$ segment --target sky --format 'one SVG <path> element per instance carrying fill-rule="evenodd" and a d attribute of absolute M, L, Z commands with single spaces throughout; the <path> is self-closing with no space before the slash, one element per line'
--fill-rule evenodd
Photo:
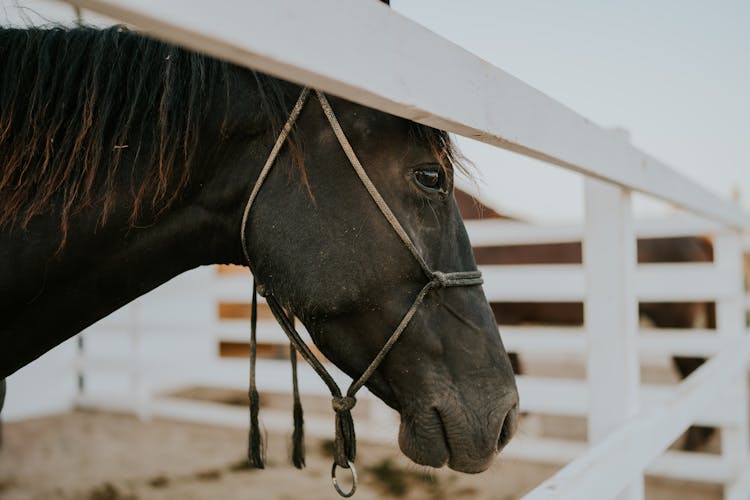
<path fill-rule="evenodd" d="M 633 144 L 725 198 L 738 188 L 744 207 L 750 207 L 750 1 L 635 0 L 625 2 L 582 0 L 471 1 L 417 0 L 391 0 L 392 8 L 506 71 L 604 127 L 622 127 L 629 130 Z M 582 213 L 582 176 L 463 138 L 458 140 L 465 155 L 475 163 L 485 181 L 479 185 L 484 196 L 496 206 L 514 215 L 541 220 L 578 219 Z M 667 207 L 636 198 L 636 214 L 651 214 Z"/>
<path fill-rule="evenodd" d="M 724 198 L 739 190 L 742 205 L 750 209 L 750 1 L 636 0 L 615 2 L 602 0 L 464 0 L 391 0 L 393 9 L 474 53 L 543 92 L 604 127 L 623 127 L 630 132 L 632 143 Z M 478 170 L 480 194 L 489 204 L 508 214 L 539 221 L 577 220 L 582 216 L 582 176 L 461 137 L 458 144 Z M 56 2 L 33 0 L 0 0 L 0 19 L 17 15 L 16 3 L 55 17 L 72 10 Z M 666 212 L 671 208 L 637 195 L 635 205 L 637 215 Z"/>

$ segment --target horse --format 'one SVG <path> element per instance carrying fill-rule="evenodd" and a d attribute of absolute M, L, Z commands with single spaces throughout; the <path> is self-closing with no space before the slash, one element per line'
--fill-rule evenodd
<path fill-rule="evenodd" d="M 110 313 L 175 276 L 202 265 L 233 264 L 249 266 L 260 289 L 302 322 L 325 357 L 353 378 L 360 377 L 407 312 L 413 315 L 398 341 L 365 383 L 369 390 L 400 414 L 399 445 L 404 454 L 418 464 L 475 473 L 485 470 L 511 438 L 518 422 L 518 396 L 512 369 L 481 285 L 455 287 L 442 282 L 449 273 L 427 276 L 360 181 L 321 107 L 314 98 L 299 110 L 293 105 L 303 89 L 298 85 L 146 37 L 119 26 L 106 29 L 53 27 L 0 30 L 0 346 L 0 379 L 8 375 Z M 422 259 L 432 269 L 475 274 L 477 267 L 453 194 L 453 177 L 461 158 L 445 132 L 329 95 L 330 105 L 369 178 Z M 249 210 L 249 195 L 292 111 L 300 112 Z M 421 307 L 409 309 L 417 294 L 424 292 Z"/>
<path fill-rule="evenodd" d="M 567 242 L 565 243 L 528 244 L 474 248 L 476 261 L 481 265 L 580 264 L 583 259 L 581 242 Z M 581 326 L 584 322 L 584 311 L 582 303 L 499 302 L 490 304 L 502 331 L 502 325 L 537 324 L 549 324 L 571 326 Z M 637 243 L 637 258 L 640 263 L 713 262 L 713 246 L 707 238 L 698 236 L 663 238 L 638 238 Z M 644 302 L 639 304 L 639 316 L 660 328 L 715 328 L 716 323 L 713 303 L 697 302 L 653 303 Z M 487 218 L 519 221 L 517 219 L 495 211 L 483 205 L 466 193 L 459 192 L 456 197 L 464 220 Z M 688 431 L 683 445 L 685 449 L 694 450 L 704 445 L 713 434 L 713 428 L 701 426 L 691 426 Z M 705 362 L 705 358 L 696 357 L 674 356 L 673 363 L 680 377 L 684 379 Z M 510 352 L 510 358 L 515 372 L 518 376 L 524 371 L 518 353 Z"/>

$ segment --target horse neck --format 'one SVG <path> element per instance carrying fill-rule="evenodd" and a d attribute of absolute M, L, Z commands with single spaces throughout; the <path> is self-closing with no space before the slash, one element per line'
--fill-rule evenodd
<path fill-rule="evenodd" d="M 183 272 L 198 266 L 222 261 L 228 247 L 239 247 L 239 228 L 236 228 L 236 242 L 227 240 L 225 214 L 206 209 L 198 192 L 187 192 L 186 197 L 145 226 L 131 225 L 125 210 L 110 217 L 104 225 L 99 225 L 96 206 L 74 218 L 64 247 L 57 253 L 59 231 L 55 215 L 40 217 L 33 221 L 27 231 L 17 228 L 0 233 L 0 296 L 2 304 L 0 331 L 0 379 L 122 306 Z"/>
<path fill-rule="evenodd" d="M 122 149 L 125 159 L 115 169 L 103 162 L 101 172 L 117 171 L 117 175 L 106 178 L 115 183 L 115 196 L 106 219 L 101 222 L 104 206 L 74 207 L 69 222 L 67 236 L 61 238 L 61 210 L 34 213 L 27 229 L 12 225 L 0 228 L 0 378 L 12 372 L 125 304 L 183 272 L 201 265 L 216 263 L 242 263 L 239 226 L 243 203 L 261 167 L 268 145 L 264 142 L 256 153 L 251 143 L 270 125 L 263 120 L 264 112 L 257 108 L 261 102 L 252 72 L 231 67 L 227 72 L 216 70 L 217 84 L 212 86 L 214 93 L 200 98 L 212 104 L 196 129 L 196 139 L 190 146 L 196 154 L 190 168 L 189 183 L 178 190 L 178 199 L 158 214 L 149 213 L 150 196 L 145 196 L 140 215 L 134 224 L 131 219 L 133 208 L 128 197 L 134 186 L 148 185 L 146 157 L 160 153 L 158 146 Z M 157 141 L 158 131 L 139 134 L 132 132 L 143 141 Z M 103 185 L 98 197 L 107 192 Z"/>

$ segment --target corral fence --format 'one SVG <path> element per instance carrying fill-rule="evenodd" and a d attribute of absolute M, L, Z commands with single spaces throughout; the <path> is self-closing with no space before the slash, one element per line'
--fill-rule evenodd
<path fill-rule="evenodd" d="M 587 416 L 589 444 L 583 445 L 517 438 L 508 448 L 508 454 L 531 459 L 573 461 L 525 498 L 634 499 L 644 498 L 644 472 L 722 483 L 725 499 L 750 499 L 747 365 L 750 348 L 745 322 L 746 301 L 742 281 L 742 231 L 750 228 L 750 217 L 631 145 L 624 136 L 599 127 L 537 90 L 372 0 L 281 0 L 213 1 L 185 0 L 177 10 L 167 2 L 144 0 L 75 0 L 71 3 L 135 25 L 146 33 L 394 114 L 529 156 L 585 175 L 585 220 L 583 228 L 544 229 L 476 222 L 468 226 L 475 245 L 570 241 L 583 240 L 584 265 L 484 268 L 489 299 L 584 302 L 585 327 L 555 332 L 532 327 L 504 328 L 508 347 L 517 351 L 574 352 L 586 355 L 586 381 L 521 377 L 519 383 L 522 404 L 528 411 Z M 707 301 L 716 303 L 716 330 L 638 332 L 638 300 Z M 636 232 L 664 235 L 711 234 L 714 247 L 714 262 L 692 264 L 656 264 L 636 266 Z M 179 351 L 160 366 L 173 365 L 175 376 L 205 380 L 205 375 L 241 382 L 246 375 L 241 363 L 216 363 L 205 353 L 216 353 L 215 339 L 203 340 L 188 327 L 176 339 L 187 351 L 190 337 L 195 339 L 194 358 Z M 652 353 L 702 355 L 712 358 L 692 375 L 674 387 L 641 385 L 639 370 L 641 357 Z M 139 388 L 140 411 L 230 421 L 209 408 L 179 408 L 179 401 L 148 401 L 147 371 L 129 360 L 120 367 L 129 373 L 131 387 Z M 693 421 L 721 427 L 721 456 L 687 455 L 665 450 Z M 638 229 L 631 214 L 632 191 L 648 194 L 698 216 Z M 150 328 L 166 332 L 170 325 L 157 322 L 193 313 L 177 300 L 171 315 L 144 322 L 145 306 L 140 302 L 110 321 L 131 322 L 130 349 L 135 353 L 148 352 L 138 344 L 150 342 Z M 249 291 L 248 279 L 202 277 L 233 300 Z M 242 334 L 234 327 L 219 326 L 219 334 L 229 338 Z M 79 361 L 81 370 L 92 369 L 96 361 L 87 355 Z M 390 422 L 380 410 L 373 410 L 373 423 Z M 85 377 L 84 391 L 94 389 L 95 377 Z M 118 362 L 105 358 L 100 367 L 112 369 Z M 188 281 L 210 269 L 182 278 Z M 285 384 L 280 373 L 272 383 Z"/>
<path fill-rule="evenodd" d="M 124 410 L 146 417 L 153 416 L 243 428 L 247 427 L 247 409 L 182 397 L 179 390 L 189 387 L 247 390 L 247 359 L 225 357 L 233 346 L 246 345 L 248 336 L 247 305 L 251 284 L 247 271 L 235 272 L 209 267 L 185 274 L 88 329 L 83 336 L 85 346 L 75 362 L 82 381 L 75 403 L 80 407 Z M 640 264 L 635 271 L 636 293 L 639 302 L 721 302 L 730 294 L 736 276 L 723 269 L 719 238 L 715 236 L 716 258 L 714 262 L 654 264 Z M 585 270 L 581 264 L 482 266 L 490 302 L 581 302 L 586 300 Z M 590 417 L 596 390 L 606 389 L 609 380 L 581 379 L 525 375 L 517 378 L 524 411 L 533 414 L 570 417 Z M 736 339 L 709 328 L 671 329 L 640 326 L 636 337 L 637 351 L 642 363 L 665 359 L 673 355 L 710 357 L 732 347 Z M 533 325 L 501 326 L 506 348 L 522 355 L 587 359 L 588 339 L 586 327 L 560 327 Z M 573 225 L 536 225 L 495 220 L 467 221 L 467 228 L 476 248 L 510 245 L 580 242 L 584 228 Z M 737 473 L 730 455 L 731 442 L 721 455 L 670 450 L 649 463 L 644 472 L 655 476 L 725 484 Z M 288 362 L 274 358 L 285 349 L 287 339 L 270 316 L 264 316 L 261 303 L 258 373 L 259 387 L 264 394 L 290 394 L 291 386 Z M 586 453 L 587 441 L 545 437 L 523 429 L 504 452 L 505 456 L 532 462 L 566 463 Z M 742 407 L 732 407 L 733 387 L 730 383 L 723 390 L 715 389 L 715 401 L 698 406 L 694 417 L 665 422 L 671 441 L 690 423 L 722 427 L 724 441 L 743 419 Z M 367 393 L 356 423 L 361 439 L 373 442 L 393 442 L 397 432 L 397 416 Z M 719 234 L 722 226 L 693 217 L 678 217 L 638 221 L 635 230 L 639 238 Z M 644 383 L 639 385 L 639 401 L 646 412 L 672 401 L 685 385 Z M 269 431 L 287 431 L 291 422 L 288 409 L 263 408 L 262 418 Z M 306 365 L 301 365 L 303 396 L 327 396 L 326 388 Z M 330 416 L 319 411 L 307 414 L 310 435 L 330 438 Z M 339 379 L 344 376 L 331 367 Z"/>

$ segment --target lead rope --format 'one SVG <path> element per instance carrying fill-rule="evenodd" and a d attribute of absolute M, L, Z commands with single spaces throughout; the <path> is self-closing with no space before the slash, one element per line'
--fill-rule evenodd
<path fill-rule="evenodd" d="M 255 369 L 256 365 L 256 351 L 257 341 L 256 337 L 257 323 L 257 290 L 255 281 L 254 279 L 253 284 L 251 310 L 251 331 L 249 349 L 249 388 L 248 395 L 249 399 L 250 419 L 248 446 L 248 461 L 253 468 L 264 469 L 264 448 L 258 420 L 259 406 L 259 397 L 256 385 Z"/>
<path fill-rule="evenodd" d="M 360 377 L 351 384 L 344 396 L 331 375 L 311 351 L 294 327 L 293 314 L 287 314 L 272 293 L 261 292 L 276 319 L 290 340 L 290 353 L 295 349 L 306 360 L 326 384 L 332 396 L 332 405 L 335 415 L 334 461 L 331 473 L 334 487 L 342 497 L 351 497 L 356 490 L 357 477 L 354 461 L 356 457 L 356 438 L 351 411 L 356 404 L 356 394 L 369 379 L 401 336 L 429 291 L 435 288 L 482 285 L 483 281 L 479 271 L 470 271 L 446 273 L 431 270 L 422 257 L 408 234 L 400 224 L 364 170 L 340 125 L 330 104 L 323 93 L 316 91 L 319 102 L 341 146 L 359 178 L 383 215 L 420 266 L 429 281 L 424 285 L 390 337 Z M 251 192 L 243 213 L 241 232 L 242 247 L 249 265 L 250 260 L 246 242 L 247 221 L 251 207 L 280 150 L 289 134 L 310 93 L 309 88 L 304 88 L 280 134 Z M 349 468 L 352 474 L 352 486 L 350 491 L 343 491 L 337 482 L 336 467 Z M 294 381 L 296 388 L 296 355 L 292 360 Z M 295 388 L 295 406 L 299 399 L 298 392 Z M 297 419 L 295 415 L 295 435 L 297 431 Z M 251 347 L 251 361 L 255 354 Z M 300 405 L 300 435 L 301 431 L 301 409 Z M 251 331 L 251 341 L 255 338 Z"/>
<path fill-rule="evenodd" d="M 292 446 L 292 463 L 297 469 L 301 469 L 305 467 L 304 426 L 304 418 L 299 391 L 297 361 L 297 350 L 290 341 L 289 352 L 292 370 L 293 406 L 293 423 Z M 294 317 L 290 312 L 289 318 L 294 328 Z"/>
<path fill-rule="evenodd" d="M 259 423 L 259 397 L 256 385 L 256 378 L 257 340 L 256 336 L 257 326 L 257 290 L 254 282 L 253 287 L 251 310 L 251 333 L 249 351 L 250 376 L 249 381 L 249 397 L 250 419 L 248 445 L 248 461 L 253 468 L 264 469 L 264 445 Z M 298 385 L 297 352 L 294 346 L 290 341 L 289 351 L 292 369 L 293 405 L 292 462 L 296 468 L 301 469 L 305 467 L 304 431 L 304 420 Z M 289 319 L 293 329 L 294 325 L 294 317 L 290 314 Z"/>

